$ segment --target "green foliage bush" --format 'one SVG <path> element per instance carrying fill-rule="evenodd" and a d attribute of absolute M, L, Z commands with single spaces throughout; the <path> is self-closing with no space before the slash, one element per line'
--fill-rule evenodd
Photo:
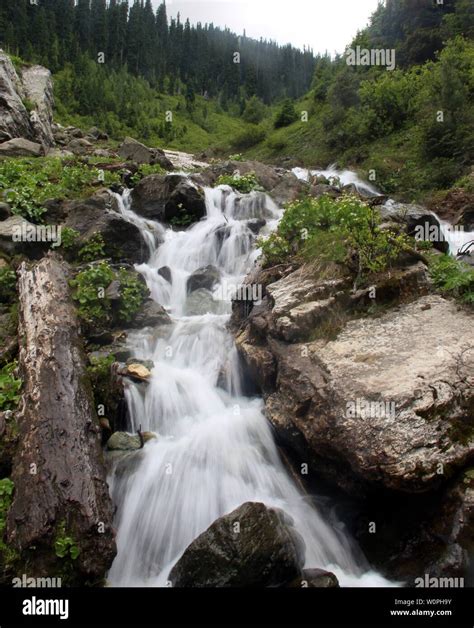
<path fill-rule="evenodd" d="M 79 272 L 74 279 L 70 282 L 73 289 L 73 297 L 78 303 L 78 311 L 82 319 L 87 323 L 95 326 L 113 323 L 130 322 L 139 310 L 148 292 L 147 288 L 134 272 L 121 268 L 116 272 L 107 262 L 103 261 Z M 114 280 L 120 281 L 120 296 L 116 313 L 112 309 L 111 299 L 107 296 L 106 290 Z"/>
<path fill-rule="evenodd" d="M 430 274 L 435 284 L 441 292 L 451 295 L 470 305 L 474 305 L 474 270 L 471 266 L 459 261 L 448 255 L 431 256 L 430 270 Z"/>
<path fill-rule="evenodd" d="M 256 177 L 255 173 L 250 172 L 244 175 L 235 174 L 231 175 L 221 175 L 216 182 L 216 186 L 221 185 L 229 185 L 234 189 L 244 194 L 250 193 L 252 191 L 262 189 Z"/>
<path fill-rule="evenodd" d="M 265 265 L 273 265 L 287 261 L 293 256 L 300 256 L 303 261 L 321 260 L 342 262 L 350 250 L 355 250 L 359 260 L 359 274 L 363 276 L 383 271 L 396 261 L 403 249 L 408 246 L 408 238 L 380 229 L 380 219 L 377 210 L 365 204 L 355 197 L 345 196 L 335 199 L 328 196 L 322 196 L 318 198 L 307 197 L 288 204 L 277 230 L 266 239 L 259 239 Z"/>
<path fill-rule="evenodd" d="M 100 178 L 100 169 L 75 160 L 54 158 L 13 158 L 0 161 L 0 193 L 5 201 L 9 203 L 13 214 L 20 215 L 32 222 L 36 223 L 40 222 L 45 211 L 44 202 L 49 199 L 78 198 L 92 193 Z M 104 175 L 103 187 L 120 181 L 120 174 L 107 171 Z"/>
<path fill-rule="evenodd" d="M 16 274 L 9 266 L 4 267 L 0 268 L 0 303 L 8 302 L 15 296 L 16 292 Z"/>
<path fill-rule="evenodd" d="M 68 227 L 61 227 L 61 247 L 65 250 L 69 250 L 74 249 L 77 244 L 78 239 L 80 235 L 78 231 L 72 228 Z"/>
<path fill-rule="evenodd" d="M 97 233 L 92 236 L 84 246 L 80 248 L 79 253 L 79 259 L 84 262 L 89 262 L 105 257 L 105 243 L 102 234 Z"/>
<path fill-rule="evenodd" d="M 240 133 L 232 139 L 232 146 L 237 149 L 247 149 L 252 147 L 256 145 L 265 140 L 266 136 L 265 128 L 261 125 L 252 125 L 252 127 L 248 128 L 244 131 Z"/>
<path fill-rule="evenodd" d="M 18 366 L 16 361 L 5 365 L 0 371 L 0 411 L 11 410 L 15 409 L 19 402 L 20 398 L 20 392 L 22 385 L 22 381 L 15 376 L 15 372 Z"/>
<path fill-rule="evenodd" d="M 247 102 L 245 108 L 243 112 L 242 117 L 246 122 L 253 124 L 258 124 L 265 118 L 266 112 L 266 108 L 263 102 L 256 96 L 252 96 Z"/>

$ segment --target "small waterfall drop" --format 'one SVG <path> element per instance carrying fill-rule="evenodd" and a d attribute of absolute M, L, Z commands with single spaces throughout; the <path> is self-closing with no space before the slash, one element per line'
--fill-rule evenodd
<path fill-rule="evenodd" d="M 225 186 L 206 190 L 207 217 L 185 231 L 165 229 L 135 215 L 131 209 L 129 192 L 118 198 L 124 216 L 142 229 L 151 245 L 149 262 L 136 267 L 145 278 L 154 299 L 167 309 L 173 320 L 173 325 L 155 330 L 146 329 L 129 336 L 129 344 L 135 358 L 153 360 L 154 366 L 148 386 L 132 385 L 127 394 L 131 419 L 130 432 L 139 428 L 156 433 L 157 437 L 146 444 L 143 449 L 130 455 L 126 472 L 118 472 L 119 464 L 109 478 L 113 499 L 117 506 L 118 554 L 109 573 L 109 582 L 115 586 L 165 586 L 169 572 L 188 545 L 214 521 L 247 501 L 261 501 L 267 505 L 281 508 L 293 517 L 296 527 L 306 542 L 306 566 L 332 570 L 345 586 L 386 586 L 391 584 L 377 574 L 370 572 L 339 523 L 325 521 L 312 499 L 301 493 L 281 462 L 270 427 L 264 416 L 262 399 L 243 397 L 237 352 L 226 326 L 230 315 L 232 290 L 240 284 L 258 256 L 249 220 L 267 221 L 262 232 L 269 232 L 281 217 L 281 212 L 266 194 L 257 192 L 246 195 L 237 194 Z M 192 272 L 210 265 L 219 269 L 220 279 L 212 290 L 201 290 L 197 301 L 193 292 L 188 293 L 187 282 Z M 157 271 L 166 266 L 171 272 L 171 283 Z"/>

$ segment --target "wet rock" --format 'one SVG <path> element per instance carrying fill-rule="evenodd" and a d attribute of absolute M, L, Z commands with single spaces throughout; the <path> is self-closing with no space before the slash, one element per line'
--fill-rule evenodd
<path fill-rule="evenodd" d="M 43 150 L 42 145 L 23 138 L 14 138 L 0 144 L 0 155 L 7 157 L 37 157 L 43 155 Z"/>
<path fill-rule="evenodd" d="M 151 375 L 150 371 L 145 365 L 138 363 L 134 362 L 129 364 L 123 369 L 122 374 L 127 377 L 135 381 L 139 382 L 148 381 Z"/>
<path fill-rule="evenodd" d="M 159 268 L 157 272 L 161 276 L 169 283 L 171 284 L 172 282 L 172 275 L 171 270 L 168 266 L 164 266 L 160 268 Z"/>
<path fill-rule="evenodd" d="M 149 252 L 147 245 L 140 230 L 134 225 L 125 220 L 117 211 L 117 203 L 115 197 L 111 196 L 107 190 L 101 190 L 88 199 L 66 202 L 62 209 L 66 215 L 65 226 L 75 229 L 80 233 L 79 243 L 81 246 L 87 242 L 97 233 L 102 235 L 105 245 L 105 255 L 115 261 L 126 261 L 134 263 L 143 263 L 148 258 Z"/>
<path fill-rule="evenodd" d="M 339 583 L 337 577 L 331 572 L 320 569 L 305 569 L 302 575 L 297 578 L 287 586 L 291 588 L 339 588 Z"/>
<path fill-rule="evenodd" d="M 208 289 L 200 288 L 191 293 L 187 298 L 185 306 L 185 314 L 188 316 L 197 316 L 212 313 L 214 314 L 223 313 L 223 304 L 220 302 L 214 299 L 212 294 Z"/>
<path fill-rule="evenodd" d="M 266 224 L 266 220 L 264 219 L 252 219 L 247 222 L 247 225 L 250 230 L 253 233 L 257 235 L 260 231 Z"/>
<path fill-rule="evenodd" d="M 141 449 L 146 442 L 156 438 L 156 435 L 150 432 L 143 432 L 141 439 L 139 434 L 135 435 L 124 432 L 116 432 L 108 439 L 106 446 L 108 450 L 119 451 L 132 451 Z"/>
<path fill-rule="evenodd" d="M 128 324 L 131 329 L 138 329 L 146 327 L 157 327 L 171 324 L 172 320 L 164 308 L 152 299 L 147 299 L 141 307 L 139 312 L 135 315 L 134 319 Z"/>
<path fill-rule="evenodd" d="M 132 195 L 132 209 L 141 216 L 164 222 L 176 220 L 184 221 L 183 224 L 189 224 L 198 220 L 205 216 L 206 210 L 204 191 L 186 176 L 177 174 L 169 175 L 151 175 L 143 178 L 134 189 Z"/>
<path fill-rule="evenodd" d="M 200 289 L 212 290 L 216 284 L 220 281 L 220 271 L 215 266 L 209 265 L 199 269 L 192 273 L 187 282 L 187 290 L 188 294 Z"/>
<path fill-rule="evenodd" d="M 304 563 L 305 543 L 293 527 L 291 518 L 282 511 L 266 507 L 265 504 L 248 502 L 214 522 L 211 526 L 191 543 L 168 575 L 174 587 L 255 587 L 282 586 L 298 577 Z M 235 532 L 237 523 L 240 531 Z"/>
<path fill-rule="evenodd" d="M 168 170 L 173 170 L 173 163 L 167 158 L 164 152 L 160 149 L 154 149 L 146 147 L 145 145 L 130 137 L 126 137 L 119 149 L 119 155 L 125 159 L 141 164 L 158 164 Z"/>

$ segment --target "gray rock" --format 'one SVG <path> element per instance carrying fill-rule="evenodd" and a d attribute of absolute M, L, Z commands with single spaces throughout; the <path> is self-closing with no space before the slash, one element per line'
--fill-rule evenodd
<path fill-rule="evenodd" d="M 67 148 L 69 151 L 76 155 L 85 155 L 93 150 L 93 144 L 84 138 L 74 138 L 68 143 Z"/>
<path fill-rule="evenodd" d="M 14 138 L 0 144 L 0 155 L 8 157 L 34 157 L 41 156 L 43 153 L 42 145 L 23 138 Z"/>
<path fill-rule="evenodd" d="M 0 52 L 0 141 L 4 142 L 14 138 L 22 137 L 34 140 L 34 133 L 31 124 L 29 114 L 24 105 L 23 101 L 26 97 L 23 85 L 8 55 L 4 52 Z"/>
<path fill-rule="evenodd" d="M 130 324 L 130 328 L 158 327 L 164 325 L 168 325 L 172 323 L 171 318 L 163 307 L 152 299 L 147 299 L 142 306 L 139 312 L 135 316 L 133 320 Z"/>
<path fill-rule="evenodd" d="M 173 163 L 167 158 L 164 152 L 160 149 L 154 148 L 150 148 L 130 137 L 126 137 L 123 142 L 118 151 L 120 156 L 127 160 L 133 161 L 140 164 L 158 164 L 168 170 L 173 170 Z"/>
<path fill-rule="evenodd" d="M 220 280 L 220 272 L 214 265 L 209 265 L 193 272 L 187 281 L 187 294 L 191 293 L 199 289 L 203 288 L 207 290 L 212 290 L 216 284 L 217 285 Z"/>
<path fill-rule="evenodd" d="M 124 432 L 116 432 L 108 439 L 106 446 L 108 450 L 117 450 L 124 451 L 137 450 L 141 449 L 141 441 L 139 435 L 134 435 Z"/>
<path fill-rule="evenodd" d="M 62 211 L 66 215 L 65 226 L 75 229 L 80 233 L 80 245 L 84 244 L 97 233 L 101 234 L 105 243 L 105 255 L 115 261 L 126 261 L 134 263 L 143 263 L 148 258 L 149 252 L 148 247 L 139 228 L 128 222 L 116 211 L 117 206 L 115 197 L 111 196 L 107 190 L 97 191 L 94 196 L 84 200 L 66 202 L 62 207 Z"/>
<path fill-rule="evenodd" d="M 291 518 L 280 510 L 269 508 L 261 503 L 247 502 L 232 512 L 220 518 L 190 544 L 169 574 L 169 579 L 175 587 L 259 587 L 282 586 L 299 576 L 304 562 L 305 549 L 303 540 L 293 527 Z M 238 522 L 241 531 L 235 533 L 235 526 Z"/>
<path fill-rule="evenodd" d="M 168 266 L 164 266 L 160 268 L 159 268 L 157 272 L 161 276 L 169 283 L 171 284 L 172 282 L 172 275 L 171 270 Z"/>
<path fill-rule="evenodd" d="M 185 314 L 188 316 L 197 316 L 209 313 L 215 314 L 224 313 L 225 304 L 218 301 L 214 300 L 212 293 L 206 289 L 200 288 L 191 293 L 187 298 L 185 306 Z"/>
<path fill-rule="evenodd" d="M 53 119 L 54 100 L 53 91 L 53 84 L 51 72 L 46 68 L 39 65 L 33 65 L 22 70 L 21 77 L 25 92 L 26 98 L 36 106 L 34 112 L 30 113 L 30 118 L 36 140 L 46 146 L 54 146 Z"/>
<path fill-rule="evenodd" d="M 200 220 L 206 213 L 205 195 L 203 189 L 195 184 L 192 180 L 184 175 L 176 174 L 164 175 L 151 175 L 143 178 L 134 189 L 132 195 L 132 209 L 141 216 L 164 222 L 168 222 L 178 218 L 185 218 L 191 223 Z"/>

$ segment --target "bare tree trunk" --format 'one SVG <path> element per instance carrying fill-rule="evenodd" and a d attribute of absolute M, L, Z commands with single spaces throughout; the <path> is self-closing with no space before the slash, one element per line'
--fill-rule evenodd
<path fill-rule="evenodd" d="M 112 523 L 113 511 L 103 464 L 98 423 L 84 357 L 79 323 L 69 290 L 66 264 L 54 254 L 50 254 L 30 268 L 24 262 L 19 269 L 19 289 L 20 311 L 19 330 L 20 346 L 19 363 L 24 383 L 23 402 L 18 419 L 20 438 L 12 475 L 15 486 L 14 500 L 8 516 L 7 540 L 21 552 L 22 558 L 28 557 L 28 570 L 44 576 L 67 564 L 71 583 L 95 582 L 104 576 L 116 552 Z M 73 558 L 74 552 L 67 548 L 65 557 L 59 558 L 57 540 L 70 537 L 79 550 L 79 557 Z"/>

